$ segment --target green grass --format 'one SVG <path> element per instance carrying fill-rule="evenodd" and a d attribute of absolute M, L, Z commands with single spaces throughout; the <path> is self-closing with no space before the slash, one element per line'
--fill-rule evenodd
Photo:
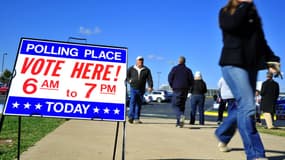
<path fill-rule="evenodd" d="M 25 151 L 26 150 L 33 145 L 47 134 L 52 131 L 64 122 L 66 121 L 63 119 L 42 118 L 38 117 L 22 117 L 21 141 L 21 152 Z M 0 144 L 0 160 L 11 160 L 16 158 L 17 156 L 17 149 L 18 127 L 18 117 L 12 116 L 6 116 L 4 122 L 4 124 L 2 130 L 0 134 L 0 139 L 11 139 L 13 143 L 7 144 Z"/>
<path fill-rule="evenodd" d="M 265 129 L 264 127 L 258 126 L 257 128 L 260 133 L 270 134 L 273 135 L 285 137 L 285 128 L 271 129 Z"/>
<path fill-rule="evenodd" d="M 257 127 L 258 131 L 261 133 L 269 134 L 279 136 L 285 137 L 285 130 L 284 125 L 282 128 L 274 129 L 265 129 L 264 127 L 258 126 Z M 218 115 L 217 111 L 207 111 L 206 110 L 205 115 L 213 116 L 217 116 Z M 224 112 L 224 117 L 226 117 L 227 116 L 227 112 Z M 261 118 L 263 118 L 262 116 Z"/>

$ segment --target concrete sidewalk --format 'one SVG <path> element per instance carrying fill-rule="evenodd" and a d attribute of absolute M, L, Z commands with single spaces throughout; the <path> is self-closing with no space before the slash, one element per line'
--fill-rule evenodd
<path fill-rule="evenodd" d="M 240 160 L 245 159 L 245 156 L 239 134 L 235 136 L 229 145 L 233 150 L 227 153 L 219 152 L 217 148 L 217 142 L 213 134 L 217 126 L 211 122 L 206 122 L 206 126 L 194 126 L 186 125 L 185 128 L 176 128 L 174 122 L 176 120 L 168 119 L 143 118 L 143 124 L 127 124 L 126 149 L 125 160 Z M 112 122 L 70 120 L 45 137 L 35 145 L 21 155 L 21 160 L 111 160 L 113 152 L 116 123 Z M 285 138 L 270 135 L 262 134 L 262 139 L 266 149 L 266 153 L 270 160 L 280 160 L 285 159 Z M 122 133 L 122 123 L 120 126 L 120 132 L 116 159 L 121 159 Z"/>

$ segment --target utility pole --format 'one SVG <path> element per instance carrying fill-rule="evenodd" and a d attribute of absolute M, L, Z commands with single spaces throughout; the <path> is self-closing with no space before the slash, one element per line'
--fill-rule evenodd
<path fill-rule="evenodd" d="M 8 53 L 3 53 L 2 62 L 2 67 L 1 70 L 3 74 L 4 68 L 4 59 L 7 54 Z"/>
<path fill-rule="evenodd" d="M 159 91 L 160 81 L 160 76 L 161 72 L 157 72 L 158 80 L 158 86 L 157 87 Z"/>

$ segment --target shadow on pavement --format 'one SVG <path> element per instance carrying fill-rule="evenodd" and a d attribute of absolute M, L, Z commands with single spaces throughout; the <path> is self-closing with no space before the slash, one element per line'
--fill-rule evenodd
<path fill-rule="evenodd" d="M 244 151 L 244 149 L 242 148 L 231 148 L 231 152 L 234 151 Z"/>
<path fill-rule="evenodd" d="M 273 156 L 268 157 L 269 160 L 285 160 L 285 151 L 281 151 L 271 150 L 266 150 L 266 153 L 271 152 L 269 153 L 274 153 L 281 154 L 283 155 Z"/>
<path fill-rule="evenodd" d="M 266 157 L 270 160 L 285 160 L 285 151 L 281 151 L 271 150 L 266 150 L 266 153 L 271 153 L 280 154 L 282 155 L 274 156 L 268 156 Z M 242 148 L 233 148 L 232 147 L 231 152 L 234 151 L 244 151 L 244 149 Z"/>

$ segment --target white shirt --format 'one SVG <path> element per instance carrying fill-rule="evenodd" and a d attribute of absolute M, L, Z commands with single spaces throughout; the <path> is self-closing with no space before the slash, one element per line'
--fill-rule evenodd
<path fill-rule="evenodd" d="M 233 99 L 234 97 L 231 91 L 223 77 L 221 78 L 220 79 L 218 83 L 218 87 L 220 90 L 222 99 Z"/>
<path fill-rule="evenodd" d="M 134 67 L 138 72 L 138 79 L 140 79 L 140 74 L 143 69 L 146 69 L 144 67 L 140 68 L 138 68 L 135 64 Z"/>

